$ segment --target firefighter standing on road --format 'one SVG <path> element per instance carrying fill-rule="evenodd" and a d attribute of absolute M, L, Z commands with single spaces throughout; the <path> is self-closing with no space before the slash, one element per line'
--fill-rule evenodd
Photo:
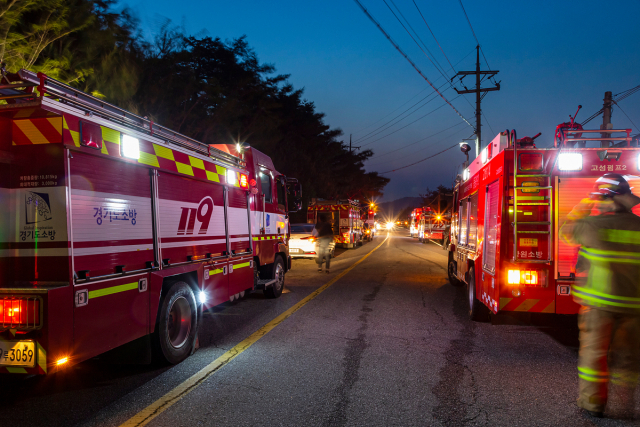
<path fill-rule="evenodd" d="M 572 292 L 576 301 L 582 305 L 579 316 L 580 346 L 578 366 L 579 384 L 578 406 L 597 417 L 602 417 L 607 403 L 609 380 L 619 387 L 623 417 L 633 414 L 633 395 L 638 378 L 640 358 L 640 218 L 631 212 L 631 208 L 640 202 L 640 198 L 632 194 L 626 179 L 619 174 L 606 174 L 597 180 L 591 197 L 580 202 L 568 215 L 569 237 L 580 246 L 579 254 L 588 264 L 588 275 L 585 281 L 575 284 Z M 613 365 L 611 374 L 607 362 Z M 594 210 L 598 211 L 598 215 L 591 215 Z"/>
<path fill-rule="evenodd" d="M 318 265 L 318 271 L 321 272 L 323 262 L 326 258 L 326 273 L 330 273 L 331 245 L 333 241 L 333 231 L 330 223 L 327 222 L 325 215 L 319 215 L 319 220 L 314 229 L 312 234 L 318 238 L 317 247 L 317 255 L 316 262 Z"/>

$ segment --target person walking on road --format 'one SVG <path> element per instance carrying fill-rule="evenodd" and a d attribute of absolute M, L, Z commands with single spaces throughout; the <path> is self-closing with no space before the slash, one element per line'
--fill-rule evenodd
<path fill-rule="evenodd" d="M 620 398 L 617 403 L 621 409 L 620 416 L 626 418 L 633 416 L 634 404 L 633 396 L 638 379 L 640 359 L 640 218 L 631 212 L 631 208 L 640 202 L 640 198 L 632 194 L 629 184 L 622 175 L 609 173 L 598 179 L 590 198 L 582 200 L 569 214 L 565 224 L 569 229 L 564 235 L 580 246 L 579 257 L 584 259 L 588 273 L 586 278 L 576 282 L 571 290 L 575 301 L 582 305 L 579 315 L 580 345 L 578 365 L 579 393 L 577 405 L 594 417 L 603 417 L 607 401 L 610 381 L 615 387 Z"/>
<path fill-rule="evenodd" d="M 326 260 L 326 267 L 325 269 L 326 273 L 330 273 L 330 263 L 333 238 L 333 231 L 330 223 L 326 221 L 326 217 L 324 215 L 320 215 L 318 219 L 319 221 L 316 225 L 312 233 L 317 239 L 317 253 L 316 262 L 318 265 L 318 271 L 321 272 L 323 261 Z"/>

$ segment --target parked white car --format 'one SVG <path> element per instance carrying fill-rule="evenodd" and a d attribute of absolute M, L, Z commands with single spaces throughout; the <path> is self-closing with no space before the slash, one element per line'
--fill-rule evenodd
<path fill-rule="evenodd" d="M 315 225 L 307 223 L 299 223 L 295 224 L 291 224 L 291 237 L 289 243 L 289 252 L 292 258 L 314 258 L 317 256 L 316 247 L 316 238 L 312 236 L 312 233 Z M 335 244 L 332 245 L 332 256 L 334 251 Z"/>

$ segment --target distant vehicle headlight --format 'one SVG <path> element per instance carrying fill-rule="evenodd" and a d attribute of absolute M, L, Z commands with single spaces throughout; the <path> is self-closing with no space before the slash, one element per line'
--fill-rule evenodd
<path fill-rule="evenodd" d="M 386 229 L 392 229 L 394 227 L 394 223 L 392 222 L 388 222 L 386 227 L 388 228 Z"/>

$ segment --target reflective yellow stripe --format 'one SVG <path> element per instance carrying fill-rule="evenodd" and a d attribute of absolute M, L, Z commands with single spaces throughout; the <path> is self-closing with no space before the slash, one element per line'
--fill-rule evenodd
<path fill-rule="evenodd" d="M 7 367 L 6 368 L 9 373 L 16 373 L 25 374 L 27 373 L 26 369 L 23 368 Z"/>
<path fill-rule="evenodd" d="M 246 262 L 244 263 L 238 264 L 233 266 L 234 270 L 237 269 L 241 268 L 248 267 L 250 266 L 250 262 Z"/>
<path fill-rule="evenodd" d="M 608 378 L 598 378 L 592 377 L 588 375 L 579 373 L 579 378 L 591 382 L 608 382 Z"/>
<path fill-rule="evenodd" d="M 223 273 L 223 269 L 222 268 L 218 268 L 220 269 L 211 270 L 210 269 L 209 274 L 212 275 Z"/>
<path fill-rule="evenodd" d="M 138 289 L 138 282 L 131 283 L 110 287 L 92 291 L 89 291 L 88 295 L 89 299 L 105 296 L 126 291 L 131 290 Z"/>
<path fill-rule="evenodd" d="M 36 343 L 37 347 L 37 360 L 38 366 L 45 372 L 43 373 L 47 373 L 47 353 L 39 343 Z"/>
<path fill-rule="evenodd" d="M 600 233 L 604 241 L 626 244 L 631 244 L 640 245 L 640 231 L 625 230 L 607 229 L 601 229 Z"/>

